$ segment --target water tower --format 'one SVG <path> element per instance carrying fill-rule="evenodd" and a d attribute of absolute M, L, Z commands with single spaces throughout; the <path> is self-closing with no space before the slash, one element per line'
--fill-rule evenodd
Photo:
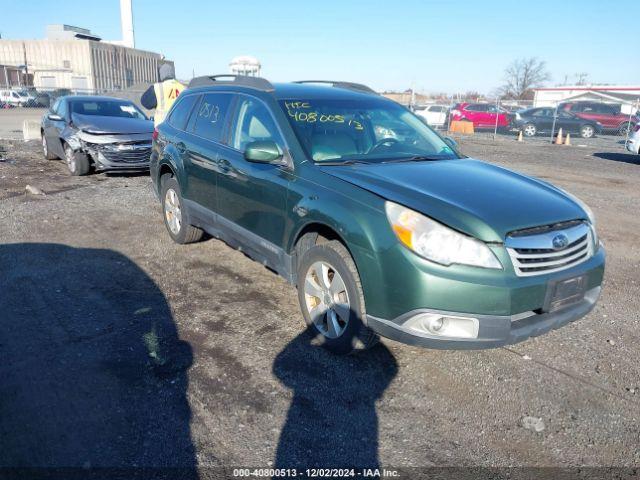
<path fill-rule="evenodd" d="M 238 75 L 256 76 L 260 76 L 261 64 L 257 58 L 250 56 L 239 56 L 232 59 L 229 65 L 231 74 Z"/>

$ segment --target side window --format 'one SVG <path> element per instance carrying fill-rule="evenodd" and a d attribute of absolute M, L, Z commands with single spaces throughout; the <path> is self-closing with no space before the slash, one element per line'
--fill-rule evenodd
<path fill-rule="evenodd" d="M 169 117 L 168 122 L 171 126 L 179 130 L 184 130 L 186 126 L 190 114 L 198 95 L 188 95 L 179 97 L 176 104 Z"/>
<path fill-rule="evenodd" d="M 53 108 L 52 106 L 51 111 L 57 113 L 61 100 L 58 98 L 53 105 Z"/>
<path fill-rule="evenodd" d="M 439 106 L 433 106 L 431 107 L 430 107 L 429 111 L 434 112 L 435 112 L 439 113 L 443 111 L 443 107 Z"/>
<path fill-rule="evenodd" d="M 204 95 L 197 109 L 194 113 L 195 121 L 193 127 L 193 132 L 197 135 L 216 142 L 221 142 L 226 118 L 232 96 L 228 94 L 216 93 Z"/>
<path fill-rule="evenodd" d="M 244 151 L 249 143 L 256 141 L 273 141 L 282 146 L 283 142 L 272 116 L 264 104 L 255 99 L 241 96 L 238 103 L 237 116 L 232 128 L 232 137 L 231 146 L 237 150 Z"/>

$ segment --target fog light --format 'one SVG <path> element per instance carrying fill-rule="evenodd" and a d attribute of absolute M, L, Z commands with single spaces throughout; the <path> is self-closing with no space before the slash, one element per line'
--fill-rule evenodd
<path fill-rule="evenodd" d="M 426 330 L 436 334 L 443 328 L 444 324 L 444 318 L 435 316 L 428 316 L 430 317 L 424 318 L 422 322 Z"/>
<path fill-rule="evenodd" d="M 449 315 L 442 313 L 436 313 L 424 312 L 414 316 L 405 322 L 403 326 L 419 333 L 431 336 L 454 338 L 477 338 L 479 330 L 479 322 L 477 318 Z"/>

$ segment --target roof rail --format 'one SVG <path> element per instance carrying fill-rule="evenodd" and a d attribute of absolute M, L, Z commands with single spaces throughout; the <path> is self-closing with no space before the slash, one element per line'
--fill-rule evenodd
<path fill-rule="evenodd" d="M 219 75 L 203 76 L 193 78 L 190 82 L 188 88 L 192 88 L 205 86 L 224 85 L 230 85 L 243 86 L 264 91 L 273 91 L 274 89 L 273 85 L 267 80 L 261 77 L 256 77 L 244 75 L 223 74 Z"/>
<path fill-rule="evenodd" d="M 378 95 L 378 93 L 371 88 L 363 84 L 356 83 L 343 81 L 312 80 L 305 80 L 301 81 L 296 81 L 292 83 L 305 84 L 309 84 L 313 83 L 320 84 L 326 84 L 335 87 L 343 88 L 358 91 L 364 93 L 368 93 Z"/>

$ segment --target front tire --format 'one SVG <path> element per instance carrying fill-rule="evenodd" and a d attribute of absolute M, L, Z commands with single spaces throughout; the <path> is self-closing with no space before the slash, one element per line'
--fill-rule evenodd
<path fill-rule="evenodd" d="M 302 253 L 298 265 L 297 279 L 298 297 L 305 322 L 320 341 L 323 347 L 336 354 L 348 354 L 367 349 L 376 344 L 378 340 L 377 335 L 365 325 L 363 320 L 366 316 L 364 297 L 359 276 L 353 259 L 343 244 L 336 240 L 332 240 L 313 245 Z M 301 241 L 304 246 L 305 240 L 304 236 Z"/>
<path fill-rule="evenodd" d="M 184 206 L 183 198 L 181 192 L 180 185 L 174 177 L 169 175 L 162 176 L 162 194 L 161 196 L 162 202 L 164 223 L 171 238 L 178 244 L 187 244 L 199 241 L 203 236 L 203 230 L 193 226 L 189 222 L 189 218 Z"/>
<path fill-rule="evenodd" d="M 595 135 L 595 130 L 593 126 L 589 125 L 583 125 L 580 129 L 580 136 L 583 138 L 591 138 Z"/>
<path fill-rule="evenodd" d="M 65 160 L 69 169 L 70 173 L 74 176 L 83 176 L 88 174 L 90 170 L 90 163 L 87 155 L 81 152 L 75 152 L 69 145 L 65 145 L 64 149 L 65 155 Z"/>

